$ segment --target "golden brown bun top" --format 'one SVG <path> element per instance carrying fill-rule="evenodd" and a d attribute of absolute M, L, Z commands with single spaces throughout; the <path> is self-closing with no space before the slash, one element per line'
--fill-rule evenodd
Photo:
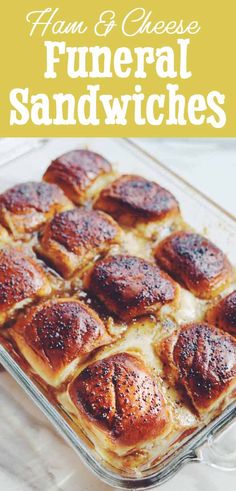
<path fill-rule="evenodd" d="M 40 266 L 32 257 L 25 254 L 21 249 L 9 247 L 6 247 L 0 251 L 0 312 L 4 311 L 25 299 L 34 295 L 48 282 L 44 272 Z"/>
<path fill-rule="evenodd" d="M 156 303 L 164 304 L 174 300 L 177 292 L 177 286 L 167 274 L 159 269 L 156 265 L 139 257 L 126 255 L 109 256 L 104 259 L 97 262 L 88 278 L 88 289 L 105 303 L 109 310 L 114 310 L 123 320 L 128 320 L 136 316 L 143 315 L 148 307 Z"/>
<path fill-rule="evenodd" d="M 222 299 L 219 303 L 209 310 L 207 314 L 207 321 L 215 323 L 219 327 L 224 330 L 229 332 L 232 334 L 236 335 L 236 291 L 234 291 Z"/>
<path fill-rule="evenodd" d="M 187 386 L 194 403 L 199 407 L 207 407 L 213 401 L 226 389 L 228 385 L 236 376 L 236 343 L 233 338 L 229 335 L 209 324 L 205 323 L 193 323 L 183 327 L 179 333 L 173 351 L 173 360 L 179 371 L 179 380 L 184 382 Z"/>
<path fill-rule="evenodd" d="M 175 198 L 170 192 L 163 188 L 155 182 L 150 181 L 140 176 L 132 175 L 123 175 L 102 191 L 99 198 L 97 207 L 99 207 L 99 200 L 102 204 L 103 199 L 108 198 L 112 200 L 118 201 L 122 204 L 129 210 L 134 211 L 144 218 L 149 219 L 163 218 L 169 211 L 174 210 L 179 211 L 179 205 Z"/>
<path fill-rule="evenodd" d="M 69 391 L 71 399 L 77 408 L 92 422 L 97 424 L 101 429 L 106 431 L 113 440 L 117 441 L 122 445 L 133 446 L 152 439 L 161 434 L 168 423 L 168 415 L 163 398 L 159 390 L 156 382 L 140 359 L 133 355 L 126 353 L 119 353 L 89 365 L 85 370 L 83 370 L 70 386 Z"/>
<path fill-rule="evenodd" d="M 96 348 L 107 343 L 110 339 L 106 331 L 104 324 L 96 313 L 81 301 L 74 299 L 65 299 L 60 299 L 50 300 L 30 309 L 26 315 L 18 322 L 14 328 L 23 335 L 26 342 L 37 353 L 48 362 L 51 368 L 55 370 L 68 363 L 77 357 L 84 355 Z"/>
<path fill-rule="evenodd" d="M 55 173 L 55 181 L 62 182 L 76 186 L 82 191 L 86 189 L 89 184 L 95 180 L 98 176 L 111 171 L 111 165 L 105 158 L 98 154 L 88 150 L 78 149 L 66 153 L 54 160 L 47 169 L 44 175 L 44 179 L 47 180 L 47 176 L 51 175 Z"/>
<path fill-rule="evenodd" d="M 89 248 L 94 248 L 99 247 L 102 242 L 108 242 L 113 243 L 120 233 L 120 228 L 112 218 L 105 213 L 92 210 L 77 209 L 73 209 L 68 211 L 57 214 L 53 219 L 46 227 L 45 233 L 52 239 L 58 242 L 71 252 L 76 253 L 80 251 L 82 247 Z"/>
<path fill-rule="evenodd" d="M 224 288 L 231 278 L 232 270 L 230 263 L 224 253 L 208 239 L 196 233 L 181 231 L 172 234 L 162 241 L 157 247 L 155 254 L 156 259 L 161 266 L 178 281 L 192 291 L 198 296 L 204 298 L 209 298 L 214 292 L 218 293 L 220 289 Z"/>
<path fill-rule="evenodd" d="M 9 189 L 0 195 L 0 209 L 2 206 L 14 214 L 21 214 L 26 213 L 32 210 L 43 213 L 47 212 L 56 204 L 65 200 L 66 198 L 62 190 L 57 185 L 44 182 L 25 182 L 17 185 Z"/>

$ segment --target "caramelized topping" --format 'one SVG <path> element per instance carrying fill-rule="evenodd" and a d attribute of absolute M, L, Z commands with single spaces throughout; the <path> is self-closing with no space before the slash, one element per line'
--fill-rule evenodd
<path fill-rule="evenodd" d="M 40 294 L 40 291 L 45 287 L 46 290 L 50 290 L 45 274 L 37 262 L 32 257 L 25 255 L 23 251 L 17 248 L 6 247 L 0 251 L 0 311 L 4 311 L 27 298 Z"/>
<path fill-rule="evenodd" d="M 206 323 L 193 323 L 183 327 L 177 335 L 177 339 L 173 351 L 173 361 L 178 370 L 178 375 L 180 383 L 184 384 L 194 404 L 198 408 L 206 408 L 220 396 L 226 394 L 226 390 L 231 381 L 236 378 L 236 343 L 231 336 Z"/>
<path fill-rule="evenodd" d="M 96 313 L 87 306 L 78 300 L 64 299 L 58 299 L 43 303 L 35 308 L 32 308 L 25 318 L 16 325 L 15 329 L 23 333 L 24 338 L 28 345 L 41 356 L 46 359 L 54 370 L 78 357 L 86 354 L 109 341 L 109 337 L 106 332 L 105 326 Z"/>
<path fill-rule="evenodd" d="M 129 353 L 120 353 L 96 362 L 84 369 L 71 385 L 69 391 L 73 402 L 78 409 L 94 422 L 110 433 L 112 437 L 124 445 L 135 445 L 143 441 L 156 437 L 162 433 L 168 422 L 168 415 L 163 398 L 155 381 L 141 360 Z"/>
<path fill-rule="evenodd" d="M 207 314 L 207 321 L 214 323 L 219 327 L 224 330 L 236 335 L 236 291 L 234 291 L 224 298 L 216 305 L 209 310 Z"/>
<path fill-rule="evenodd" d="M 48 212 L 52 206 L 60 202 L 65 199 L 63 192 L 54 184 L 50 184 L 43 182 L 28 182 L 16 185 L 0 195 L 0 208 L 3 206 L 9 211 L 15 214 L 20 214 L 32 210 L 43 213 Z"/>
<path fill-rule="evenodd" d="M 112 311 L 125 320 L 130 320 L 136 316 L 140 316 L 148 312 L 153 312 L 166 303 L 172 302 L 175 298 L 177 294 L 177 285 L 163 272 L 154 264 L 134 256 L 120 255 L 108 257 L 98 262 L 85 282 L 89 290 L 101 299 L 108 309 Z"/>
<path fill-rule="evenodd" d="M 44 174 L 44 180 L 50 182 L 54 182 L 61 186 L 65 192 L 69 197 L 73 197 L 76 202 L 80 202 L 80 200 L 83 196 L 84 191 L 101 175 L 111 172 L 112 168 L 109 162 L 99 154 L 87 150 L 79 149 L 68 152 L 54 160 Z"/>
<path fill-rule="evenodd" d="M 221 291 L 230 281 L 232 274 L 232 269 L 226 257 L 222 251 L 210 241 L 197 233 L 185 232 L 177 232 L 169 236 L 160 243 L 157 247 L 155 254 L 156 259 L 161 266 L 178 281 L 182 283 L 200 298 L 210 298 Z"/>
<path fill-rule="evenodd" d="M 85 210 L 73 209 L 60 214 L 56 215 L 52 221 L 48 226 L 50 230 L 50 237 L 61 244 L 70 251 L 76 254 L 80 252 L 84 248 L 99 248 L 102 243 L 111 243 L 116 242 L 117 236 L 120 232 L 120 230 L 116 223 L 107 215 L 105 213 Z"/>
<path fill-rule="evenodd" d="M 125 222 L 127 218 L 124 214 L 132 213 L 134 219 L 147 221 L 152 220 L 160 220 L 171 214 L 177 214 L 179 211 L 178 203 L 171 193 L 154 182 L 147 180 L 141 176 L 129 175 L 123 175 L 102 191 L 95 205 L 95 207 L 108 212 L 121 222 Z"/>

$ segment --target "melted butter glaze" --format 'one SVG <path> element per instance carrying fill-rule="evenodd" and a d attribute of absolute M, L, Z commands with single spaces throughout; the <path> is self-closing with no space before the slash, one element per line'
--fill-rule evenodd
<path fill-rule="evenodd" d="M 78 199 L 82 198 L 85 190 L 95 181 L 97 177 L 112 171 L 111 164 L 99 154 L 87 150 L 79 149 L 68 152 L 54 160 L 44 174 L 44 180 L 50 182 L 54 182 L 63 188 L 66 194 L 69 186 L 78 197 Z"/>
<path fill-rule="evenodd" d="M 125 224 L 129 221 L 131 226 L 137 220 L 145 221 L 160 220 L 171 214 L 176 216 L 179 212 L 179 204 L 171 193 L 154 182 L 148 180 L 140 176 L 128 175 L 123 175 L 103 190 L 95 204 L 95 208 L 101 209 L 109 213 L 121 223 Z"/>
<path fill-rule="evenodd" d="M 85 400 L 86 411 L 95 412 L 91 417 L 90 428 L 92 425 L 92 420 L 96 421 L 111 432 L 113 438 L 117 438 L 125 441 L 125 432 L 127 432 L 127 437 L 138 438 L 138 433 L 141 439 L 143 434 L 146 439 L 142 429 L 143 425 L 151 439 L 148 446 L 139 450 L 137 443 L 137 448 L 131 450 L 129 455 L 127 455 L 117 463 L 118 467 L 125 467 L 129 460 L 130 467 L 138 467 L 142 460 L 136 459 L 137 455 L 145 454 L 145 461 L 150 463 L 150 459 L 157 455 L 155 452 L 159 452 L 159 460 L 167 450 L 164 451 L 160 441 L 154 443 L 154 449 L 152 438 L 158 426 L 159 416 L 164 422 L 166 417 L 162 415 L 163 394 L 165 399 L 167 407 L 175 416 L 175 423 L 179 430 L 179 434 L 177 434 L 174 440 L 176 444 L 186 434 L 191 434 L 197 426 L 201 425 L 201 417 L 197 420 L 196 415 L 193 416 L 192 408 L 187 411 L 187 399 L 178 397 L 183 393 L 178 389 L 175 394 L 174 390 L 166 379 L 159 356 L 155 355 L 152 348 L 153 336 L 149 339 L 147 335 L 148 326 L 151 317 L 145 316 L 141 318 L 142 324 L 142 328 L 126 319 L 127 323 L 123 323 L 124 331 L 117 342 L 103 348 L 99 348 L 95 350 L 85 364 L 85 370 L 90 374 L 90 379 L 88 376 L 88 387 L 87 391 L 83 392 L 83 388 L 87 381 L 81 378 L 80 397 Z M 96 159 L 92 153 L 87 151 L 75 151 L 67 154 L 54 161 L 46 173 L 45 180 L 61 184 L 61 188 L 65 184 L 76 191 L 81 198 L 84 199 L 84 192 L 96 178 L 95 177 L 111 170 L 110 164 L 98 155 Z M 128 222 L 128 226 L 134 223 L 138 217 L 143 221 L 146 217 L 147 221 L 156 214 L 157 217 L 159 205 L 160 220 L 166 214 L 174 212 L 174 216 L 179 213 L 178 204 L 174 197 L 168 191 L 164 190 L 159 196 L 160 199 L 159 204 L 154 192 L 158 185 L 154 183 L 147 185 L 140 182 L 144 179 L 135 176 L 134 180 L 140 183 L 129 187 L 128 179 L 126 190 L 123 194 L 124 205 L 119 202 L 119 207 L 125 206 L 124 210 L 131 210 L 132 220 Z M 40 330 L 39 337 L 47 352 L 47 359 L 49 359 L 52 353 L 58 350 L 62 355 L 67 348 L 68 334 L 70 323 L 60 318 L 58 313 L 58 331 L 55 337 L 52 331 L 54 322 L 50 315 L 45 328 Z M 46 383 L 35 373 L 33 373 L 30 367 L 16 349 L 13 341 L 5 341 L 7 349 L 29 375 L 33 381 L 39 383 L 41 388 L 48 399 L 52 401 L 60 411 L 58 400 L 58 394 L 67 390 L 70 379 L 75 376 L 75 373 L 71 374 L 67 381 L 62 383 L 57 389 L 51 387 Z M 68 296 L 76 292 L 89 305 L 94 307 L 99 313 L 105 323 L 109 323 L 112 318 L 113 323 L 117 323 L 116 318 L 109 315 L 104 304 L 96 297 L 88 297 L 82 290 L 81 284 L 75 288 L 63 281 L 60 288 L 62 292 L 66 287 Z M 111 351 L 113 357 L 118 356 L 117 351 L 123 348 L 137 353 L 139 357 L 128 355 L 129 363 L 126 357 L 127 353 L 122 353 L 126 356 L 119 363 L 113 362 L 107 366 L 106 370 L 98 376 L 92 368 L 95 359 L 95 364 L 103 362 L 99 359 Z M 143 369 L 143 360 L 150 362 L 151 359 L 155 367 L 154 372 L 158 374 L 161 378 L 161 389 L 158 393 L 156 410 L 159 414 L 155 414 L 155 407 L 152 413 L 153 400 L 156 396 L 152 375 L 150 375 L 149 370 Z M 138 244 L 140 251 L 139 255 L 145 257 L 146 251 L 142 251 L 148 244 L 148 255 L 153 258 L 151 249 L 154 244 L 153 240 L 156 240 L 156 235 L 151 232 L 145 239 Z M 141 281 L 142 288 L 146 287 L 146 293 L 142 295 L 139 291 L 138 283 L 140 279 L 139 273 L 134 282 L 134 293 L 135 301 L 142 300 L 148 303 L 148 297 L 152 298 L 147 285 Z M 155 335 L 166 336 L 169 332 L 164 325 L 161 327 L 154 318 L 149 330 Z M 163 234 L 162 225 L 158 231 L 158 241 L 175 230 L 176 220 L 173 225 L 168 226 L 168 230 Z M 89 389 L 90 383 L 93 384 L 93 379 L 92 374 L 94 374 L 94 384 L 104 381 L 104 392 L 103 385 L 95 388 L 93 394 Z M 130 298 L 132 288 L 125 284 L 130 272 L 128 267 L 128 275 L 123 279 L 127 294 L 126 300 Z M 102 406 L 99 406 L 99 391 L 102 390 L 101 398 L 106 402 L 104 415 L 102 412 Z M 164 287 L 162 299 L 164 301 L 166 295 L 173 295 L 173 291 L 169 290 L 169 294 Z M 32 330 L 32 342 L 38 343 L 37 337 L 39 333 L 33 335 L 34 327 Z M 80 420 L 77 416 L 74 420 L 79 433 Z M 116 454 L 114 453 L 110 461 L 114 466 Z M 143 237 L 144 232 L 144 228 L 139 228 L 140 237 Z M 55 303 L 57 293 L 54 292 L 52 302 Z M 178 327 L 174 322 L 170 329 L 170 331 Z M 72 335 L 74 345 L 76 346 L 76 336 Z M 166 440 L 168 443 L 168 451 L 171 446 L 171 440 Z M 126 206 L 124 200 L 130 200 L 130 205 Z M 166 324 L 168 325 L 169 314 L 167 312 L 166 317 Z M 149 419 L 149 403 L 151 410 L 151 419 Z M 84 369 L 84 365 L 80 365 L 79 372 Z M 134 404 L 134 413 L 132 416 L 132 401 Z M 128 392 L 128 400 L 125 400 L 126 394 L 126 389 Z M 3 331 L 7 335 L 10 330 L 7 329 Z M 43 321 L 39 316 L 39 325 Z M 55 355 L 55 367 L 58 361 Z M 137 189 L 140 189 L 140 195 L 137 194 Z M 112 208 L 109 208 L 110 213 L 113 214 Z M 138 359 L 139 367 L 134 359 Z M 184 424 L 179 421 L 186 419 Z M 121 270 L 121 280 L 124 273 Z M 147 417 L 145 425 L 143 419 Z M 189 427 L 183 431 L 185 425 Z M 87 201 L 85 205 L 91 206 Z M 76 248 L 76 243 L 71 246 Z M 147 416 L 142 415 L 147 411 Z M 143 206 L 143 210 L 137 211 Z M 71 353 L 75 349 L 73 345 Z M 134 330 L 137 334 L 135 339 Z M 143 188 L 143 196 L 141 192 L 142 187 Z M 64 312 L 68 314 L 67 308 Z M 30 344 L 30 333 L 28 341 Z M 155 422 L 153 427 L 151 421 Z M 186 257 L 186 250 L 183 255 Z M 134 194 L 136 188 L 136 198 Z M 80 293 L 76 290 L 80 288 Z M 126 381 L 127 372 L 129 374 Z M 166 411 L 164 402 L 164 412 Z M 69 409 L 67 414 L 71 414 Z M 53 172 L 50 174 L 50 168 Z M 184 228 L 181 223 L 180 227 Z M 119 394 L 118 398 L 115 393 Z M 155 238 L 151 237 L 151 233 Z M 193 422 L 190 417 L 193 417 Z M 73 326 L 71 330 L 73 333 Z M 138 423 L 140 420 L 140 427 Z"/>
<path fill-rule="evenodd" d="M 5 311 L 19 302 L 23 301 L 23 300 L 38 294 L 45 288 L 45 292 L 50 293 L 50 289 L 46 275 L 38 263 L 31 257 L 27 255 L 20 248 L 6 247 L 0 251 L 0 311 Z"/>
<path fill-rule="evenodd" d="M 209 322 L 214 323 L 220 328 L 236 336 L 236 291 L 233 291 L 219 302 L 208 310 L 206 318 Z"/>
<path fill-rule="evenodd" d="M 158 263 L 171 275 L 180 282 L 197 296 L 201 298 L 210 298 L 225 288 L 229 283 L 232 278 L 232 267 L 223 252 L 210 241 L 204 237 L 196 233 L 191 232 L 179 231 L 169 236 L 158 245 L 155 252 L 155 256 Z"/>
<path fill-rule="evenodd" d="M 105 213 L 88 210 L 73 209 L 56 215 L 48 226 L 50 229 L 50 238 L 61 244 L 70 251 L 76 253 L 80 253 L 82 248 L 99 248 L 103 242 L 113 243 L 119 234 L 119 228 L 115 222 L 107 215 Z"/>
<path fill-rule="evenodd" d="M 61 189 L 57 185 L 44 182 L 27 182 L 15 186 L 4 192 L 0 197 L 0 208 L 4 207 L 11 212 L 17 214 L 21 214 L 32 209 L 39 212 L 48 212 L 53 205 L 58 204 L 65 199 L 65 197 Z"/>
<path fill-rule="evenodd" d="M 14 329 L 22 334 L 26 342 L 44 361 L 49 363 L 53 370 L 57 370 L 79 356 L 86 354 L 109 341 L 109 337 L 103 323 L 95 312 L 79 300 L 63 299 L 59 298 L 45 302 L 29 310 L 27 314 L 14 326 Z"/>
<path fill-rule="evenodd" d="M 209 324 L 202 322 L 187 324 L 169 338 L 165 339 L 162 346 L 162 358 L 166 364 L 167 371 L 175 373 L 175 378 L 177 382 L 184 386 L 194 405 L 198 411 L 202 411 L 212 406 L 217 400 L 223 397 L 227 397 L 227 391 L 231 383 L 234 383 L 236 375 L 236 341 L 229 335 Z"/>
<path fill-rule="evenodd" d="M 134 256 L 120 255 L 108 257 L 96 263 L 92 271 L 85 282 L 89 290 L 93 292 L 104 303 L 108 310 L 112 311 L 124 320 L 130 320 L 135 317 L 142 315 L 151 310 L 155 311 L 161 305 L 173 301 L 177 294 L 177 285 L 162 271 L 154 264 Z"/>
<path fill-rule="evenodd" d="M 119 353 L 88 366 L 71 385 L 69 391 L 72 399 L 74 403 L 84 414 L 110 433 L 113 438 L 124 445 L 135 445 L 151 438 L 153 438 L 162 433 L 168 423 L 168 413 L 162 396 L 155 381 L 150 374 L 141 360 L 134 356 L 127 353 Z"/>

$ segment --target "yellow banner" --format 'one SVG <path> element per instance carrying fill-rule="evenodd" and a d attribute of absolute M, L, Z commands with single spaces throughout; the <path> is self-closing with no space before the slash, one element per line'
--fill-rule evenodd
<path fill-rule="evenodd" d="M 0 101 L 0 136 L 67 136 L 208 137 L 236 136 L 236 111 L 235 24 L 236 13 L 235 0 L 221 2 L 201 0 L 195 2 L 187 0 L 146 0 L 137 3 L 131 0 L 88 1 L 23 0 L 16 2 L 6 2 L 2 8 L 1 37 L 2 67 Z"/>

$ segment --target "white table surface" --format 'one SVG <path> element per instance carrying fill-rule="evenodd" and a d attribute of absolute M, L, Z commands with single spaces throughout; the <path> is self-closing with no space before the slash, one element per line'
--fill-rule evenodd
<path fill-rule="evenodd" d="M 111 488 L 100 482 L 80 463 L 79 459 L 69 447 L 56 433 L 47 420 L 34 405 L 6 372 L 0 371 L 0 491 L 107 491 Z M 137 141 L 162 161 L 203 191 L 229 211 L 236 215 L 236 194 L 235 190 L 236 176 L 236 139 L 203 139 L 199 140 L 185 139 L 153 139 Z M 165 491 L 198 491 L 202 490 L 213 491 L 232 491 L 236 489 L 236 473 L 220 471 L 203 465 L 191 464 L 182 469 L 173 479 L 158 489 Z M 5 142 L 11 146 L 13 142 Z"/>

